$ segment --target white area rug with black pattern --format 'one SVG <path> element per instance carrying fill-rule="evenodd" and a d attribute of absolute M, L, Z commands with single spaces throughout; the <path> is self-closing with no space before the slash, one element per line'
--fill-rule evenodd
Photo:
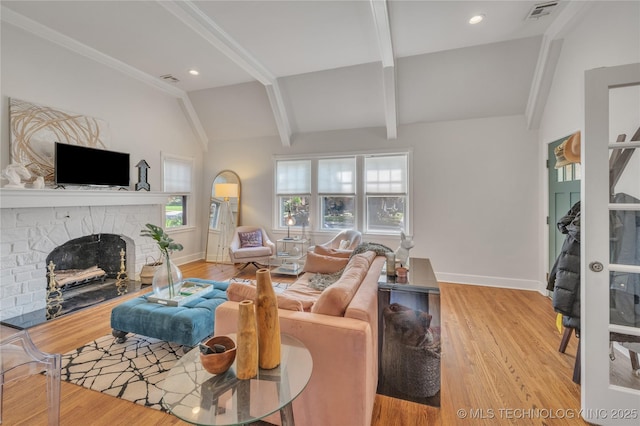
<path fill-rule="evenodd" d="M 61 377 L 65 381 L 139 404 L 150 408 L 166 411 L 161 405 L 162 391 L 162 383 L 168 372 L 183 353 L 180 345 L 130 333 L 125 343 L 118 344 L 110 334 L 63 355 Z"/>

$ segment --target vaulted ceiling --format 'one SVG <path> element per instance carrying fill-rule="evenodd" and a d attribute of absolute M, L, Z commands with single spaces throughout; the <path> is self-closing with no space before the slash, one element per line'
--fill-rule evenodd
<path fill-rule="evenodd" d="M 585 2 L 503 1 L 353 0 L 255 1 L 2 1 L 2 23 L 16 26 L 114 68 L 170 94 L 182 102 L 198 137 L 206 147 L 209 140 L 247 138 L 278 134 L 284 145 L 291 145 L 296 133 L 363 127 L 386 127 L 387 138 L 396 138 L 398 124 L 525 114 L 532 129 L 537 123 L 563 34 L 584 8 Z M 553 7 L 542 7 L 539 18 L 528 17 L 537 5 L 558 4 Z M 482 13 L 484 21 L 472 26 L 467 20 Z M 188 74 L 194 68 L 200 75 Z"/>

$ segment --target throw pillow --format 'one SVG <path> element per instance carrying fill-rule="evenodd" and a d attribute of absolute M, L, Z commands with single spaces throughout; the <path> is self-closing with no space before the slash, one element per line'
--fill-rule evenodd
<path fill-rule="evenodd" d="M 305 272 L 312 272 L 326 274 L 334 273 L 343 269 L 347 264 L 349 260 L 348 258 L 343 258 L 331 256 L 320 255 L 313 252 L 308 252 L 306 258 L 304 269 Z"/>
<path fill-rule="evenodd" d="M 244 300 L 255 300 L 257 296 L 257 291 L 255 284 L 251 285 L 237 282 L 233 282 L 229 284 L 226 292 L 228 300 L 231 301 L 240 302 Z M 293 311 L 304 311 L 305 304 L 308 310 L 314 302 L 302 298 L 298 299 L 294 295 L 290 295 L 282 293 L 276 293 L 278 308 Z"/>
<path fill-rule="evenodd" d="M 325 247 L 318 244 L 313 250 L 316 254 L 335 257 L 348 258 L 351 256 L 352 250 L 341 250 L 330 248 Z"/>
<path fill-rule="evenodd" d="M 241 248 L 250 247 L 259 247 L 263 245 L 262 240 L 262 233 L 259 229 L 255 231 L 245 232 L 240 232 L 238 233 L 240 241 Z"/>

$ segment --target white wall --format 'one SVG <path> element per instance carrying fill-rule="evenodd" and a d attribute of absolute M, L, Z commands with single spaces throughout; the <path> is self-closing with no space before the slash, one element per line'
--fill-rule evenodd
<path fill-rule="evenodd" d="M 413 148 L 412 180 L 414 186 L 412 200 L 413 234 L 416 245 L 410 255 L 431 258 L 438 280 L 539 290 L 537 266 L 541 255 L 541 243 L 536 231 L 538 196 L 537 132 L 527 131 L 524 116 L 503 117 L 400 126 L 398 140 L 387 140 L 385 128 L 372 128 L 294 135 L 292 148 L 283 148 L 277 137 L 247 140 L 215 141 L 208 153 L 206 178 L 209 182 L 223 169 L 233 169 L 242 179 L 242 224 L 263 225 L 273 238 L 284 236 L 272 231 L 273 201 L 273 155 L 355 152 Z M 366 235 L 365 240 L 383 243 L 395 249 L 399 244 L 399 236 L 392 238 Z M 316 242 L 327 240 L 333 234 L 315 234 Z"/>
<path fill-rule="evenodd" d="M 584 72 L 591 69 L 640 62 L 640 2 L 633 2 L 604 2 L 596 4 L 590 8 L 577 25 L 565 36 L 547 102 L 542 117 L 540 129 L 540 163 L 544 164 L 546 157 L 548 144 L 580 129 L 584 138 Z M 639 124 L 637 115 L 632 119 L 625 118 L 625 123 L 621 125 L 629 140 Z M 541 181 L 544 190 L 541 194 L 541 218 L 545 218 L 548 210 L 546 173 Z M 544 255 L 542 261 L 540 271 L 549 271 L 548 256 Z M 549 227 L 541 220 L 538 225 L 542 235 L 547 235 Z M 548 254 L 547 238 L 543 241 Z M 623 132 L 611 129 L 614 134 Z M 633 109 L 628 112 L 633 115 Z"/>
<path fill-rule="evenodd" d="M 160 152 L 195 158 L 195 193 L 200 195 L 202 188 L 202 147 L 196 139 L 180 106 L 178 100 L 128 76 L 71 51 L 25 32 L 4 22 L 1 29 L 2 56 L 1 67 L 1 103 L 0 107 L 1 127 L 0 165 L 3 169 L 10 161 L 10 140 L 8 98 L 13 97 L 56 108 L 99 118 L 109 123 L 111 138 L 110 149 L 131 153 L 131 183 L 137 182 L 137 170 L 134 166 L 143 158 L 150 164 L 149 181 L 152 191 L 161 191 Z M 176 263 L 202 258 L 203 239 L 201 231 L 193 229 L 175 234 L 173 238 L 183 244 L 185 249 L 176 256 Z M 193 206 L 194 214 L 194 225 L 200 223 L 206 207 L 198 204 Z"/>
<path fill-rule="evenodd" d="M 387 141 L 385 128 L 368 128 L 294 135 L 292 148 L 283 148 L 277 135 L 237 140 L 217 140 L 210 143 L 209 151 L 204 156 L 178 103 L 175 99 L 111 69 L 5 24 L 2 28 L 1 97 L 0 110 L 2 167 L 9 163 L 8 97 L 15 97 L 100 118 L 110 123 L 113 149 L 131 152 L 133 163 L 144 158 L 151 165 L 150 180 L 153 189 L 160 189 L 160 151 L 196 158 L 196 193 L 203 197 L 195 208 L 198 229 L 173 236 L 184 245 L 183 260 L 201 257 L 206 241 L 207 203 L 212 179 L 220 170 L 235 170 L 243 181 L 242 223 L 259 223 L 271 230 L 273 206 L 273 154 L 284 154 L 369 151 L 394 147 L 413 148 L 413 228 L 416 244 L 411 255 L 431 257 L 439 280 L 542 289 L 546 269 L 546 186 L 544 168 L 545 144 L 584 127 L 583 89 L 585 69 L 640 61 L 639 2 L 607 3 L 603 6 L 595 5 L 565 38 L 539 133 L 528 131 L 523 116 L 513 116 L 399 126 L 397 140 Z M 399 240 L 379 240 L 395 248 Z M 194 104 L 202 101 L 194 94 Z M 329 235 L 317 235 L 319 241 Z M 267 119 L 262 127 L 270 128 Z"/>

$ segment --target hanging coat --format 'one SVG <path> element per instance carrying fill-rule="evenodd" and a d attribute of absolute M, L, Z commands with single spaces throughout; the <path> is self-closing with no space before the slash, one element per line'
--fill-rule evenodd
<path fill-rule="evenodd" d="M 610 213 L 611 247 L 610 245 L 611 263 L 626 265 L 640 265 L 640 212 L 629 210 L 615 210 Z M 615 271 L 610 273 L 611 311 L 610 316 L 612 323 L 635 327 L 640 326 L 640 274 Z M 640 203 L 639 199 L 624 193 L 617 193 L 612 201 L 617 204 L 627 203 L 632 204 Z"/>
<path fill-rule="evenodd" d="M 562 314 L 564 327 L 580 328 L 580 202 L 576 202 L 564 217 L 559 220 L 557 224 L 558 230 L 566 236 L 560 253 L 550 272 L 547 289 L 553 291 L 552 305 L 555 311 Z"/>

